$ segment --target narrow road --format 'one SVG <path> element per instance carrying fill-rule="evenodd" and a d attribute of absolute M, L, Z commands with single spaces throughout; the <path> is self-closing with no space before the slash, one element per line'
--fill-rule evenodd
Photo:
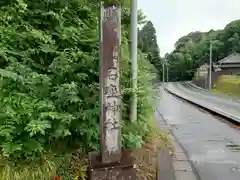
<path fill-rule="evenodd" d="M 195 91 L 200 92 L 206 95 L 210 95 L 211 97 L 224 99 L 228 101 L 231 101 L 240 103 L 240 101 L 239 97 L 233 97 L 219 93 L 209 92 L 209 90 L 201 88 L 197 86 L 190 82 L 185 82 L 184 84 L 190 88 L 190 89 Z"/>
<path fill-rule="evenodd" d="M 186 88 L 184 89 L 182 88 L 185 92 L 193 95 L 194 96 L 199 96 L 205 100 L 210 101 L 212 104 L 217 105 L 223 109 L 226 109 L 228 107 L 232 107 L 230 108 L 237 110 L 240 116 L 240 102 L 226 97 L 224 96 L 220 97 L 209 92 L 205 91 L 201 91 L 198 89 L 192 87 L 185 83 L 182 85 Z"/>
<path fill-rule="evenodd" d="M 199 92 L 196 88 L 188 88 L 182 83 L 169 83 L 167 87 L 168 90 L 195 103 L 217 112 L 225 116 L 230 117 L 235 121 L 240 123 L 240 102 L 232 100 L 233 99 L 227 98 L 222 98 L 215 96 L 212 95 L 208 93 Z"/>
<path fill-rule="evenodd" d="M 201 180 L 240 180 L 240 131 L 234 128 L 228 123 L 221 119 L 208 113 L 173 96 L 162 90 L 161 89 L 158 111 L 171 126 L 175 137 L 176 137 L 183 147 L 187 152 L 191 162 L 192 162 Z"/>

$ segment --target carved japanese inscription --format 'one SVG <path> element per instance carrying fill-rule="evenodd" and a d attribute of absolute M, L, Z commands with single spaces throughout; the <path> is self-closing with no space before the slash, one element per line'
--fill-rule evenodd
<path fill-rule="evenodd" d="M 103 163 L 108 163 L 119 162 L 121 158 L 120 120 L 120 109 L 121 103 L 119 78 L 119 66 L 120 32 L 120 25 L 121 27 L 120 18 L 120 9 L 118 5 L 107 5 L 109 6 L 102 5 L 101 14 L 101 57 L 100 66 L 101 72 L 100 76 L 101 90 L 101 154 Z"/>
<path fill-rule="evenodd" d="M 100 106 L 101 110 L 100 125 L 101 125 L 100 132 L 101 138 L 100 136 L 101 149 L 100 154 L 97 152 L 89 152 L 89 180 L 136 180 L 136 170 L 133 159 L 129 150 L 121 149 L 121 127 L 120 123 L 121 117 L 121 103 L 120 80 L 119 60 L 121 37 L 121 9 L 120 5 L 108 4 L 101 2 L 101 7 L 100 36 Z"/>
<path fill-rule="evenodd" d="M 106 91 L 105 94 L 105 103 L 104 103 L 106 107 L 106 118 L 104 124 L 108 125 L 103 127 L 105 127 L 106 135 L 105 139 L 106 143 L 106 147 L 109 154 L 111 154 L 119 150 L 120 148 L 120 142 L 119 144 L 120 135 L 119 131 L 120 125 L 119 127 L 120 119 L 120 97 L 119 90 L 120 92 L 119 83 L 119 64 L 118 60 L 116 56 L 117 52 L 114 51 L 118 49 L 115 47 L 113 47 L 113 53 L 112 58 L 113 58 L 112 62 L 112 66 L 108 70 L 108 75 L 105 80 Z"/>

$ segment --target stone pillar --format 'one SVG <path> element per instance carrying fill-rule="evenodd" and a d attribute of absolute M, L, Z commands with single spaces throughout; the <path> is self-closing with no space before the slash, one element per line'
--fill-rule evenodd
<path fill-rule="evenodd" d="M 121 9 L 119 5 L 101 5 L 101 30 L 100 65 L 100 79 L 101 95 L 100 99 L 101 103 L 101 155 L 103 163 L 109 163 L 120 162 L 121 157 L 120 118 L 120 107 L 121 103 L 120 90 L 119 77 L 120 79 L 119 66 L 120 43 L 121 39 Z"/>
<path fill-rule="evenodd" d="M 121 115 L 120 108 L 121 104 L 120 83 L 119 81 L 120 77 L 119 61 L 121 37 L 121 7 L 117 4 L 101 4 L 101 19 L 100 23 L 101 27 L 100 40 L 100 99 L 101 106 L 100 127 L 100 137 L 101 149 L 100 153 L 92 152 L 89 153 L 89 180 L 136 180 L 136 168 L 133 159 L 131 158 L 129 150 L 122 150 L 121 145 L 121 132 L 120 125 Z"/>

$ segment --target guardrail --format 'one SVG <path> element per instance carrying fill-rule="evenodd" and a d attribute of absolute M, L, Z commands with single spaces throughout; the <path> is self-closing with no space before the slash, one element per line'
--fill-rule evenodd
<path fill-rule="evenodd" d="M 164 90 L 171 94 L 176 96 L 177 97 L 186 101 L 210 112 L 219 116 L 221 116 L 227 119 L 236 124 L 240 124 L 240 117 L 238 117 L 238 116 L 225 111 L 218 108 L 212 106 L 205 103 L 203 103 L 194 99 L 190 98 L 190 97 L 180 93 L 174 92 L 165 87 Z"/>

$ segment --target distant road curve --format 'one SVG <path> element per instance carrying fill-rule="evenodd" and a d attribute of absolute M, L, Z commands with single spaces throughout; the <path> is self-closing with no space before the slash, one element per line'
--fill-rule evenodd
<path fill-rule="evenodd" d="M 230 98 L 233 102 L 234 101 L 240 102 L 240 98 L 236 97 L 234 97 L 236 98 L 232 97 L 222 94 L 218 94 L 211 92 L 208 90 L 200 87 L 196 85 L 190 81 L 185 81 L 187 82 L 182 82 L 186 85 L 188 85 L 188 87 L 195 88 L 195 90 L 199 90 L 198 91 L 207 93 L 212 95 L 213 96 L 214 96 L 227 99 L 229 100 Z"/>
<path fill-rule="evenodd" d="M 203 108 L 210 111 L 229 119 L 235 123 L 239 124 L 240 122 L 240 102 L 234 101 L 230 99 L 222 98 L 218 96 L 213 96 L 212 94 L 201 91 L 196 88 L 190 87 L 188 86 L 186 82 L 178 82 L 174 83 L 168 83 L 164 86 L 166 91 L 179 97 Z"/>

